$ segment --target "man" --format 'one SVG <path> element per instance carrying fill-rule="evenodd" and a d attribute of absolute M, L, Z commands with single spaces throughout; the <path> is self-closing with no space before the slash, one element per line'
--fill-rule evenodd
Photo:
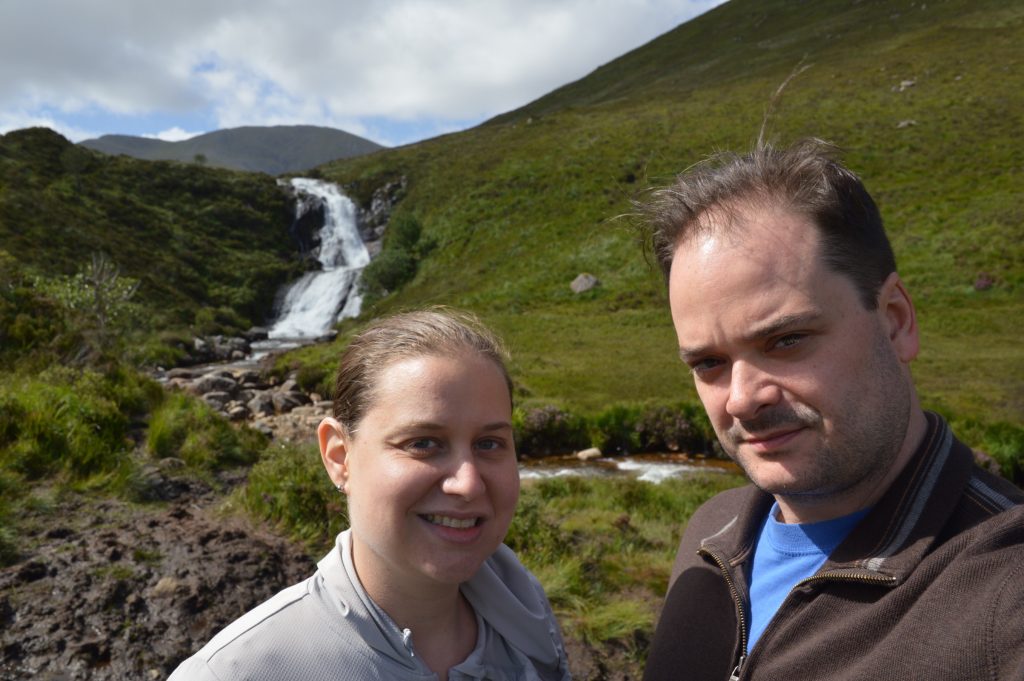
<path fill-rule="evenodd" d="M 919 349 L 915 308 L 899 274 L 876 205 L 855 175 L 831 158 L 832 149 L 820 141 L 806 141 L 784 151 L 761 145 L 748 156 L 722 155 L 683 174 L 674 185 L 655 194 L 648 208 L 656 256 L 667 278 L 671 311 L 680 351 L 723 448 L 742 467 L 753 484 L 715 497 L 694 514 L 682 539 L 644 679 L 751 680 L 1024 679 L 1024 492 L 975 466 L 971 450 L 954 438 L 940 416 L 922 411 L 908 368 Z"/>

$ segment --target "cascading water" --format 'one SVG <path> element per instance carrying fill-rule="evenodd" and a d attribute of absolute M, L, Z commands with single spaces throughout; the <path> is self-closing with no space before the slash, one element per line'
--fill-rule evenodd
<path fill-rule="evenodd" d="M 316 197 L 323 202 L 325 212 L 323 228 L 319 231 L 320 243 L 317 256 L 323 270 L 307 273 L 290 287 L 285 296 L 279 318 L 268 332 L 271 339 L 308 339 L 323 335 L 340 319 L 358 315 L 362 301 L 356 285 L 361 270 L 369 263 L 370 257 L 357 229 L 355 204 L 333 184 L 314 179 L 294 178 L 290 182 L 300 196 L 299 215 L 309 208 L 312 202 L 302 199 L 303 195 Z"/>

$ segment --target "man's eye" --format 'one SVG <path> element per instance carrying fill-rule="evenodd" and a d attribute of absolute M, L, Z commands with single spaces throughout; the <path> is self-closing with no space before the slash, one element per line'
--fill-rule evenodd
<path fill-rule="evenodd" d="M 774 346 L 778 348 L 786 348 L 794 346 L 798 344 L 803 340 L 805 336 L 801 334 L 790 334 L 780 338 L 775 342 Z"/>
<path fill-rule="evenodd" d="M 696 375 L 706 374 L 708 372 L 716 368 L 722 364 L 722 360 L 714 358 L 706 358 L 694 361 L 689 364 L 691 372 Z"/>

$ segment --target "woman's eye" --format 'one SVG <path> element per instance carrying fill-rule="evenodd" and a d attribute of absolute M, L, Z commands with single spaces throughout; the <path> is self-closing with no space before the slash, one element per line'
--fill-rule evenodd
<path fill-rule="evenodd" d="M 504 445 L 502 440 L 491 438 L 487 438 L 477 442 L 477 448 L 486 451 L 493 451 L 501 449 Z"/>
<path fill-rule="evenodd" d="M 407 448 L 414 451 L 421 452 L 429 451 L 434 449 L 440 447 L 440 443 L 435 438 L 418 438 L 409 441 L 406 445 Z"/>

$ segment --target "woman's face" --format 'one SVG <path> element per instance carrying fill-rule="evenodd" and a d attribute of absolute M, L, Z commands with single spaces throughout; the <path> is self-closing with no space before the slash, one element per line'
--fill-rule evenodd
<path fill-rule="evenodd" d="M 372 584 L 416 586 L 427 582 L 457 584 L 469 579 L 501 543 L 509 527 L 518 498 L 519 480 L 511 422 L 511 402 L 504 376 L 492 360 L 472 354 L 451 357 L 423 356 L 399 360 L 387 366 L 377 378 L 373 400 L 353 433 L 347 433 L 333 418 L 320 425 L 321 451 L 330 476 L 347 493 L 356 571 L 369 592 Z"/>

